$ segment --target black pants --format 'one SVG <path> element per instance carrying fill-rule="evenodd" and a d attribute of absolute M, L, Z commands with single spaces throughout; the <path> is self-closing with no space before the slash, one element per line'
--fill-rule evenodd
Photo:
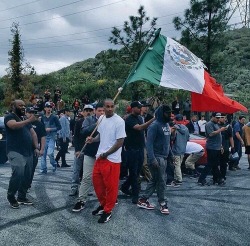
<path fill-rule="evenodd" d="M 166 169 L 167 179 L 166 183 L 171 183 L 174 179 L 174 166 L 173 162 L 172 157 L 168 156 L 167 159 L 167 165 Z"/>
<path fill-rule="evenodd" d="M 60 148 L 59 153 L 58 151 L 56 158 L 54 159 L 58 162 L 61 157 L 62 165 L 62 166 L 66 165 L 66 159 L 65 159 L 68 148 L 69 140 L 70 139 L 66 138 L 66 142 L 63 141 L 63 138 L 59 138 L 59 146 Z"/>
<path fill-rule="evenodd" d="M 220 163 L 221 150 L 217 150 L 207 149 L 207 158 L 208 162 L 204 169 L 203 169 L 199 178 L 199 181 L 201 181 L 205 180 L 210 171 L 212 170 L 213 177 L 213 181 L 216 182 L 218 182 L 222 177 L 221 173 L 219 169 Z"/>
<path fill-rule="evenodd" d="M 29 178 L 29 182 L 27 183 L 29 183 L 28 187 L 31 188 L 31 186 L 33 179 L 36 167 L 38 163 L 38 156 L 34 154 L 33 157 L 33 164 L 30 177 Z"/>
<path fill-rule="evenodd" d="M 138 199 L 139 193 L 139 188 L 138 183 L 139 175 L 141 171 L 143 165 L 144 157 L 144 150 L 143 148 L 141 149 L 134 149 L 126 150 L 127 159 L 127 163 L 129 171 L 129 175 L 126 181 L 125 181 L 122 186 L 124 188 L 122 189 L 129 190 L 129 189 L 131 185 L 132 191 L 132 196 L 134 199 Z"/>
<path fill-rule="evenodd" d="M 227 169 L 227 165 L 229 160 L 229 150 L 226 149 L 225 151 L 225 148 L 223 154 L 221 154 L 220 159 L 220 170 L 222 178 L 225 178 L 226 176 Z"/>

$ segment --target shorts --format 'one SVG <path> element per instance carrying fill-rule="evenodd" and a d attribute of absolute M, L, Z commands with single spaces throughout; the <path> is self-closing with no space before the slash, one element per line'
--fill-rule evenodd
<path fill-rule="evenodd" d="M 250 146 L 246 146 L 245 149 L 245 154 L 250 154 Z"/>

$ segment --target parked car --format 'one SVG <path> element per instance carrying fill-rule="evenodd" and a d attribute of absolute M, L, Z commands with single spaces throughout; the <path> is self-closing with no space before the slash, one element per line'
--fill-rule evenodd
<path fill-rule="evenodd" d="M 193 142 L 194 142 L 201 145 L 204 149 L 205 150 L 205 154 L 198 160 L 196 164 L 199 165 L 206 165 L 207 163 L 207 158 L 206 143 L 206 138 L 203 136 L 194 134 L 190 134 L 190 140 L 188 141 Z"/>
<path fill-rule="evenodd" d="M 7 160 L 8 158 L 7 159 L 6 148 L 6 134 L 4 122 L 4 117 L 0 117 L 0 164 L 4 164 Z"/>

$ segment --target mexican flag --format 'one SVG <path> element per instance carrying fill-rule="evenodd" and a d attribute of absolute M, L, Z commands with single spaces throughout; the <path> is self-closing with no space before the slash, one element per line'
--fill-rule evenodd
<path fill-rule="evenodd" d="M 247 112 L 247 110 L 244 106 L 237 102 L 232 100 L 224 95 L 223 89 L 221 85 L 217 83 L 215 79 L 211 77 L 209 73 L 205 71 L 205 65 L 201 62 L 203 61 L 185 47 L 169 37 L 162 36 L 159 29 L 156 33 L 155 38 L 149 46 L 143 53 L 129 75 L 125 83 L 128 84 L 138 81 L 144 81 L 153 84 L 169 88 L 186 90 L 192 92 L 192 111 L 214 111 L 226 113 L 232 113 L 240 110 Z"/>
<path fill-rule="evenodd" d="M 155 39 L 147 50 L 145 50 L 126 82 L 127 84 L 138 81 L 143 81 L 151 83 L 157 85 L 170 88 L 177 89 L 181 89 L 190 91 L 198 93 L 202 93 L 204 88 L 205 83 L 204 76 L 204 66 L 201 60 L 186 48 L 174 40 L 168 37 L 158 34 Z"/>

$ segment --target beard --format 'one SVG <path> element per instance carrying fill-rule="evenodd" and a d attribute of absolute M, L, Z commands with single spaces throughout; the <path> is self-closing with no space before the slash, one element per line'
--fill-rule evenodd
<path fill-rule="evenodd" d="M 15 108 L 15 111 L 16 115 L 20 116 L 24 116 L 25 114 L 25 110 L 19 108 Z"/>

